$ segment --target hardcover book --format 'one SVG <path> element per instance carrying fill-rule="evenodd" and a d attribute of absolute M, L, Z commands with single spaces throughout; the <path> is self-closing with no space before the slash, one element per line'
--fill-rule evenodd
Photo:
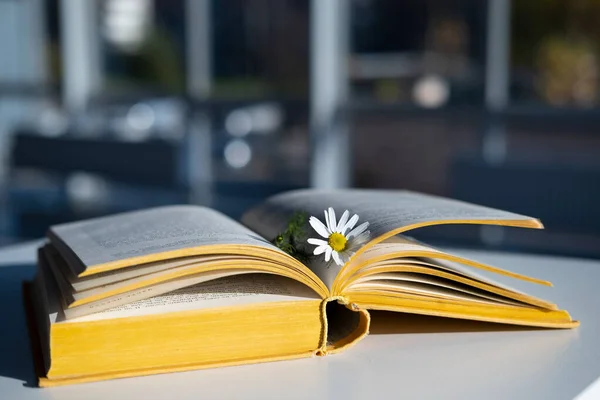
<path fill-rule="evenodd" d="M 250 210 L 237 222 L 212 209 L 196 206 L 168 206 L 54 226 L 49 229 L 46 243 L 39 249 L 36 279 L 24 290 L 41 387 L 133 376 L 333 354 L 356 344 L 369 333 L 370 309 L 546 328 L 575 328 L 579 323 L 550 301 L 527 294 L 493 280 L 494 274 L 551 287 L 550 283 L 448 253 L 408 237 L 411 230 L 426 226 L 444 224 L 485 224 L 540 229 L 543 225 L 534 218 L 448 199 L 405 191 L 347 190 L 324 191 L 307 189 L 279 194 Z"/>

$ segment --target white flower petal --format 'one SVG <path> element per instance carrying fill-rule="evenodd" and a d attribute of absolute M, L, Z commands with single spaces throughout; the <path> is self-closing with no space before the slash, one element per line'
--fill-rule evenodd
<path fill-rule="evenodd" d="M 331 247 L 327 246 L 326 248 L 325 257 L 325 261 L 329 263 L 333 250 Z"/>
<path fill-rule="evenodd" d="M 340 257 L 339 253 L 336 251 L 332 251 L 332 255 L 333 259 L 337 265 L 343 266 L 344 264 L 341 258 Z"/>
<path fill-rule="evenodd" d="M 327 245 L 323 245 L 314 249 L 313 254 L 315 255 L 319 255 L 325 252 L 330 247 Z"/>
<path fill-rule="evenodd" d="M 329 216 L 329 223 L 330 221 L 329 229 L 332 233 L 336 231 L 337 225 L 335 211 L 332 207 L 330 207 L 328 208 Z"/>
<path fill-rule="evenodd" d="M 366 231 L 369 225 L 369 223 L 368 222 L 364 222 L 364 223 L 355 228 L 351 231 L 348 233 L 347 238 L 349 239 L 357 236 Z"/>
<path fill-rule="evenodd" d="M 347 251 L 353 253 L 355 252 L 368 242 L 370 238 L 370 231 L 367 230 L 359 235 L 348 240 Z"/>
<path fill-rule="evenodd" d="M 328 244 L 327 241 L 321 239 L 315 238 L 310 238 L 306 241 L 310 244 L 318 246 L 326 245 Z"/>
<path fill-rule="evenodd" d="M 358 251 L 359 249 L 363 247 L 364 243 L 354 243 L 346 248 L 352 254 Z"/>
<path fill-rule="evenodd" d="M 370 235 L 370 231 L 366 231 L 360 234 L 353 238 L 352 239 L 353 244 L 361 245 L 365 243 L 369 240 Z"/>
<path fill-rule="evenodd" d="M 333 232 L 331 228 L 331 222 L 329 216 L 328 210 L 324 210 L 325 222 L 327 229 L 330 235 Z"/>
<path fill-rule="evenodd" d="M 343 234 L 354 227 L 357 222 L 359 218 L 359 217 L 356 213 L 346 224 L 343 229 L 341 233 Z"/>
<path fill-rule="evenodd" d="M 330 233 L 322 222 L 312 215 L 309 220 L 309 222 L 312 227 L 318 234 L 327 239 L 329 237 Z"/>
<path fill-rule="evenodd" d="M 349 212 L 347 209 L 342 215 L 338 223 L 336 228 L 336 232 L 342 233 L 342 230 L 348 220 L 349 216 Z"/>
<path fill-rule="evenodd" d="M 349 260 L 353 252 L 346 250 L 342 252 L 341 251 L 340 256 L 341 260 L 343 264 L 346 264 Z"/>

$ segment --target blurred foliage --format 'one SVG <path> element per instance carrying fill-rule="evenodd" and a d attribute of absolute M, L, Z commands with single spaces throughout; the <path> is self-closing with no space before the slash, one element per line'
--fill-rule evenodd
<path fill-rule="evenodd" d="M 540 71 L 537 86 L 539 92 L 550 103 L 556 105 L 574 104 L 580 106 L 589 106 L 594 104 L 598 97 L 598 59 L 594 47 L 594 43 L 588 40 L 557 37 L 551 37 L 543 42 L 538 52 L 537 65 Z"/>
<path fill-rule="evenodd" d="M 553 104 L 591 105 L 598 100 L 598 61 L 600 50 L 600 0 L 528 0 L 512 2 L 512 20 L 511 60 L 514 66 L 532 71 L 536 77 L 536 88 L 539 96 Z"/>
<path fill-rule="evenodd" d="M 124 86 L 133 86 L 152 87 L 172 93 L 182 93 L 185 88 L 185 77 L 182 58 L 178 51 L 173 39 L 161 26 L 155 26 L 137 51 L 131 54 L 121 53 L 116 54 L 121 68 L 120 73 L 107 76 L 108 85 L 110 89 L 117 88 L 122 90 Z"/>
<path fill-rule="evenodd" d="M 512 2 L 511 26 L 513 39 L 511 44 L 512 60 L 515 64 L 526 65 L 534 65 L 536 54 L 531 50 L 538 48 L 541 42 L 550 37 L 579 36 L 594 38 L 600 37 L 600 24 L 596 21 L 600 20 L 600 0 L 529 0 L 525 1 L 516 1 Z M 600 42 L 596 46 L 600 48 Z"/>

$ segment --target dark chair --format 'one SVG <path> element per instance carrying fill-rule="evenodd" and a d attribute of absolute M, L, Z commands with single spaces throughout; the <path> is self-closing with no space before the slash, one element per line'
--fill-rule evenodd
<path fill-rule="evenodd" d="M 135 143 L 99 138 L 82 138 L 67 134 L 56 138 L 41 136 L 32 131 L 22 130 L 15 133 L 10 162 L 10 173 L 7 189 L 7 206 L 13 235 L 23 238 L 42 236 L 49 225 L 66 221 L 160 205 L 188 202 L 189 193 L 182 170 L 181 146 L 170 142 L 157 140 Z M 108 183 L 104 203 L 92 209 L 75 207 L 65 185 L 69 176 L 77 172 L 83 172 L 100 177 Z M 35 171 L 39 179 L 30 180 L 22 179 L 24 171 Z"/>

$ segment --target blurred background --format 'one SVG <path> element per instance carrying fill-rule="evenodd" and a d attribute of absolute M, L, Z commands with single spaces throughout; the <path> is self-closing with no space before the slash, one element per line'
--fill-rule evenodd
<path fill-rule="evenodd" d="M 544 232 L 492 227 L 425 228 L 417 236 L 442 244 L 593 257 L 600 255 L 600 1 L 592 0 L 29 0 L 0 0 L 0 245 L 42 236 L 50 224 L 165 204 L 186 203 L 209 205 L 237 219 L 247 208 L 273 194 L 301 187 L 347 187 L 407 189 L 457 198 L 540 217 L 547 227 Z"/>

